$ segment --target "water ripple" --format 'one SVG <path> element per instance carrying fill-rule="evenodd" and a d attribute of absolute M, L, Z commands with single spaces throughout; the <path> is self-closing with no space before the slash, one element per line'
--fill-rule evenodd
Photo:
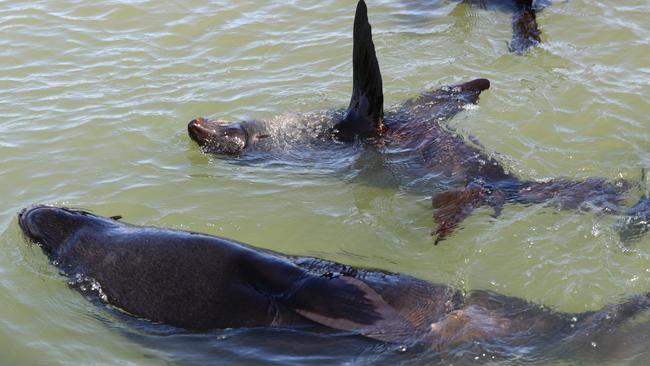
<path fill-rule="evenodd" d="M 16 211 L 37 202 L 86 207 L 105 215 L 121 214 L 130 222 L 190 229 L 227 236 L 278 251 L 317 255 L 351 264 L 404 272 L 467 289 L 490 289 L 541 303 L 562 311 L 588 311 L 650 288 L 648 238 L 630 248 L 622 247 L 612 229 L 616 219 L 537 206 L 508 207 L 498 219 L 479 209 L 446 244 L 432 246 L 430 197 L 410 193 L 408 187 L 391 185 L 386 176 L 369 185 L 356 180 L 351 166 L 359 151 L 314 155 L 305 164 L 285 165 L 276 162 L 239 164 L 204 155 L 185 136 L 186 121 L 198 115 L 226 118 L 289 119 L 298 114 L 347 106 L 351 86 L 352 4 L 341 0 L 243 1 L 108 1 L 99 3 L 77 0 L 0 1 L 0 99 L 0 171 L 5 204 L 0 211 L 0 301 L 6 310 L 0 318 L 0 352 L 9 364 L 74 364 L 113 363 L 138 364 L 223 362 L 225 356 L 230 363 L 422 364 L 452 360 L 426 350 L 404 352 L 353 337 L 255 330 L 224 331 L 227 341 L 216 341 L 214 335 L 164 337 L 152 335 L 124 335 L 133 330 L 71 290 L 35 246 L 27 246 L 16 225 Z M 420 91 L 484 76 L 493 82 L 476 109 L 466 111 L 449 122 L 451 128 L 475 138 L 512 171 L 527 178 L 600 176 L 638 181 L 642 167 L 650 167 L 650 116 L 649 3 L 641 1 L 557 1 L 538 14 L 544 43 L 524 55 L 511 55 L 506 48 L 511 35 L 510 14 L 499 9 L 473 7 L 454 1 L 379 0 L 370 4 L 370 16 L 383 75 L 386 101 L 392 106 Z M 559 353 L 536 358 L 522 351 L 504 362 L 554 362 Z M 625 360 L 625 350 L 611 348 L 613 356 L 598 358 L 601 363 Z M 648 359 L 638 347 L 627 352 L 630 360 Z M 644 342 L 630 329 L 624 329 L 620 338 Z M 292 154 L 307 154 L 297 147 Z M 627 198 L 632 203 L 640 191 Z"/>

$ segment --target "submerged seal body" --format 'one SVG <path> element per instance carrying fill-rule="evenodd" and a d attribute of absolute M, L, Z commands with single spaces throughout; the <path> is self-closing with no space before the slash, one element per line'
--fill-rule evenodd
<path fill-rule="evenodd" d="M 423 93 L 393 109 L 384 112 L 382 80 L 373 42 L 365 3 L 361 0 L 357 6 L 354 23 L 353 62 L 353 91 L 348 109 L 341 113 L 333 113 L 329 126 L 316 134 L 319 139 L 342 142 L 359 139 L 379 151 L 383 166 L 408 184 L 417 181 L 420 186 L 425 183 L 432 194 L 434 212 L 436 243 L 445 238 L 476 208 L 483 205 L 492 206 L 497 217 L 506 203 L 521 203 L 525 204 L 551 202 L 560 208 L 585 209 L 595 206 L 607 212 L 626 216 L 626 222 L 636 223 L 623 225 L 621 237 L 625 239 L 630 236 L 625 233 L 642 233 L 648 231 L 648 221 L 641 219 L 649 213 L 625 209 L 622 205 L 623 195 L 634 185 L 624 180 L 610 181 L 600 178 L 591 178 L 580 181 L 558 179 L 541 182 L 524 180 L 506 171 L 501 164 L 474 144 L 470 144 L 443 124 L 466 107 L 477 102 L 480 94 L 491 86 L 488 80 L 480 79 Z M 258 151 L 272 148 L 273 133 L 266 122 L 250 121 L 234 124 L 223 121 L 198 118 L 188 124 L 188 134 L 205 152 L 230 155 L 253 154 Z M 640 209 L 649 206 L 636 204 Z"/>
<path fill-rule="evenodd" d="M 326 327 L 353 332 L 376 340 L 406 344 L 426 344 L 443 351 L 469 345 L 542 346 L 554 342 L 567 342 L 615 326 L 650 306 L 649 295 L 639 295 L 623 303 L 606 307 L 600 311 L 575 314 L 559 313 L 521 299 L 486 291 L 473 291 L 467 294 L 448 286 L 430 283 L 407 275 L 357 268 L 317 258 L 288 256 L 219 237 L 190 232 L 132 225 L 79 210 L 36 205 L 19 213 L 19 224 L 26 236 L 37 243 L 53 262 L 70 278 L 93 281 L 101 299 L 132 316 L 191 330 L 267 326 L 286 327 L 315 323 Z"/>

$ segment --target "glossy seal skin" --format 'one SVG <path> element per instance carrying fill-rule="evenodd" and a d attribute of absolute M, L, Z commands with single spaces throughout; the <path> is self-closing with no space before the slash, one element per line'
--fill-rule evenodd
<path fill-rule="evenodd" d="M 357 5 L 353 30 L 353 90 L 349 106 L 343 113 L 333 114 L 329 129 L 318 134 L 318 138 L 345 142 L 359 139 L 378 151 L 381 161 L 378 165 L 386 169 L 406 186 L 416 185 L 423 186 L 432 197 L 435 243 L 447 238 L 475 208 L 486 205 L 494 208 L 494 217 L 498 217 L 506 203 L 536 204 L 548 203 L 561 209 L 576 209 L 587 210 L 595 207 L 607 213 L 618 214 L 624 218 L 619 226 L 621 239 L 626 241 L 640 237 L 650 227 L 647 220 L 650 208 L 643 197 L 632 210 L 623 206 L 624 194 L 636 185 L 624 180 L 608 181 L 602 178 L 590 178 L 582 180 L 556 179 L 540 182 L 522 179 L 507 171 L 500 163 L 474 143 L 470 144 L 443 124 L 468 106 L 477 103 L 481 93 L 491 87 L 488 79 L 480 79 L 423 93 L 393 109 L 384 111 L 383 104 L 382 78 L 374 46 L 365 3 L 361 0 Z M 207 152 L 231 155 L 251 154 L 273 148 L 274 139 L 266 122 L 248 121 L 234 124 L 198 118 L 191 121 L 188 126 L 189 136 Z M 532 9 L 532 2 L 516 0 L 521 17 L 526 17 L 525 12 Z M 535 30 L 531 28 L 527 32 L 532 33 L 525 38 L 535 38 Z M 294 144 L 308 143 L 289 138 Z"/>
<path fill-rule="evenodd" d="M 406 344 L 425 344 L 441 351 L 468 346 L 539 347 L 585 339 L 619 324 L 650 306 L 648 295 L 638 295 L 621 304 L 608 306 L 599 311 L 576 314 L 559 313 L 523 300 L 487 291 L 474 291 L 467 294 L 447 286 L 434 284 L 405 275 L 358 268 L 316 258 L 288 256 L 218 237 L 198 233 L 126 224 L 112 218 L 101 217 L 84 211 L 36 205 L 19 213 L 19 224 L 26 236 L 40 246 L 50 259 L 67 277 L 93 280 L 102 300 L 122 310 L 129 315 L 192 330 L 264 326 L 287 327 L 315 323 L 326 327 L 353 332 L 376 340 Z"/>

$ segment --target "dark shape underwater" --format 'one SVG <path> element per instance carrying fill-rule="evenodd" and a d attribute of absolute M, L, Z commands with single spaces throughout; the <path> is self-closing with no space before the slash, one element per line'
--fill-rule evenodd
<path fill-rule="evenodd" d="M 511 40 L 508 44 L 509 51 L 516 53 L 523 53 L 536 46 L 541 43 L 541 34 L 537 22 L 537 13 L 550 4 L 551 0 L 456 0 L 452 1 L 430 0 L 401 0 L 405 7 L 409 9 L 406 20 L 410 25 L 414 22 L 428 21 L 434 15 L 432 10 L 451 2 L 455 2 L 463 4 L 452 11 L 451 16 L 460 18 L 461 22 L 465 25 L 469 17 L 479 16 L 472 10 L 478 8 L 481 10 L 496 11 L 512 14 L 512 35 Z"/>
<path fill-rule="evenodd" d="M 603 178 L 590 178 L 583 180 L 558 179 L 541 182 L 523 180 L 506 171 L 499 162 L 458 135 L 445 128 L 442 123 L 450 119 L 469 105 L 477 103 L 480 93 L 491 86 L 487 79 L 478 79 L 461 84 L 423 93 L 392 110 L 384 112 L 381 74 L 375 51 L 365 3 L 361 0 L 357 6 L 354 25 L 353 60 L 353 90 L 349 106 L 344 113 L 334 112 L 329 115 L 329 120 L 318 134 L 318 139 L 324 143 L 322 148 L 331 148 L 334 155 L 336 146 L 356 139 L 380 152 L 382 164 L 403 180 L 424 181 L 433 192 L 432 202 L 436 226 L 433 230 L 437 243 L 449 236 L 474 209 L 484 205 L 492 207 L 496 218 L 506 203 L 535 204 L 549 202 L 561 209 L 576 209 L 587 210 L 595 206 L 604 212 L 622 215 L 629 218 L 621 227 L 622 234 L 634 225 L 633 232 L 642 233 L 648 230 L 648 222 L 642 219 L 650 209 L 643 199 L 637 204 L 638 210 L 626 210 L 622 205 L 624 193 L 636 185 L 622 179 L 610 182 Z M 188 134 L 205 152 L 235 156 L 263 153 L 274 149 L 280 136 L 271 128 L 271 124 L 258 121 L 244 121 L 233 124 L 222 121 L 197 118 L 188 123 Z M 621 234 L 623 240 L 627 235 Z"/>
<path fill-rule="evenodd" d="M 521 53 L 541 43 L 541 32 L 539 29 L 536 18 L 538 9 L 539 11 L 549 1 L 521 0 L 462 0 L 464 2 L 479 6 L 484 8 L 493 4 L 499 7 L 512 11 L 512 39 L 509 45 L 509 51 Z"/>
<path fill-rule="evenodd" d="M 606 306 L 600 310 L 573 314 L 557 312 L 522 299 L 481 290 L 464 293 L 452 287 L 431 283 L 406 275 L 359 268 L 311 257 L 287 256 L 227 239 L 199 233 L 133 225 L 84 211 L 36 205 L 19 213 L 18 222 L 26 237 L 35 242 L 78 290 L 123 312 L 125 316 L 196 331 L 226 328 L 259 327 L 312 327 L 316 332 L 320 326 L 345 331 L 375 340 L 406 345 L 423 345 L 441 353 L 469 346 L 515 352 L 522 347 L 528 352 L 587 342 L 593 337 L 612 330 L 650 307 L 650 294 L 634 296 L 619 304 Z"/>

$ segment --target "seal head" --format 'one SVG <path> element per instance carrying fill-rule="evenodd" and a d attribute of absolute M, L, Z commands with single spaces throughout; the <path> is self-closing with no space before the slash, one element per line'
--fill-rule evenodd
<path fill-rule="evenodd" d="M 18 217 L 18 222 L 25 236 L 40 246 L 50 259 L 55 259 L 59 258 L 64 247 L 69 243 L 77 239 L 85 229 L 96 230 L 105 229 L 114 225 L 122 216 L 115 216 L 108 218 L 99 217 L 85 211 L 41 205 L 26 208 L 19 212 Z"/>
<path fill-rule="evenodd" d="M 250 142 L 250 137 L 243 123 L 229 123 L 218 120 L 210 120 L 200 117 L 190 120 L 188 127 L 188 133 L 191 138 L 200 145 L 205 152 L 227 154 L 237 154 L 244 150 Z"/>

